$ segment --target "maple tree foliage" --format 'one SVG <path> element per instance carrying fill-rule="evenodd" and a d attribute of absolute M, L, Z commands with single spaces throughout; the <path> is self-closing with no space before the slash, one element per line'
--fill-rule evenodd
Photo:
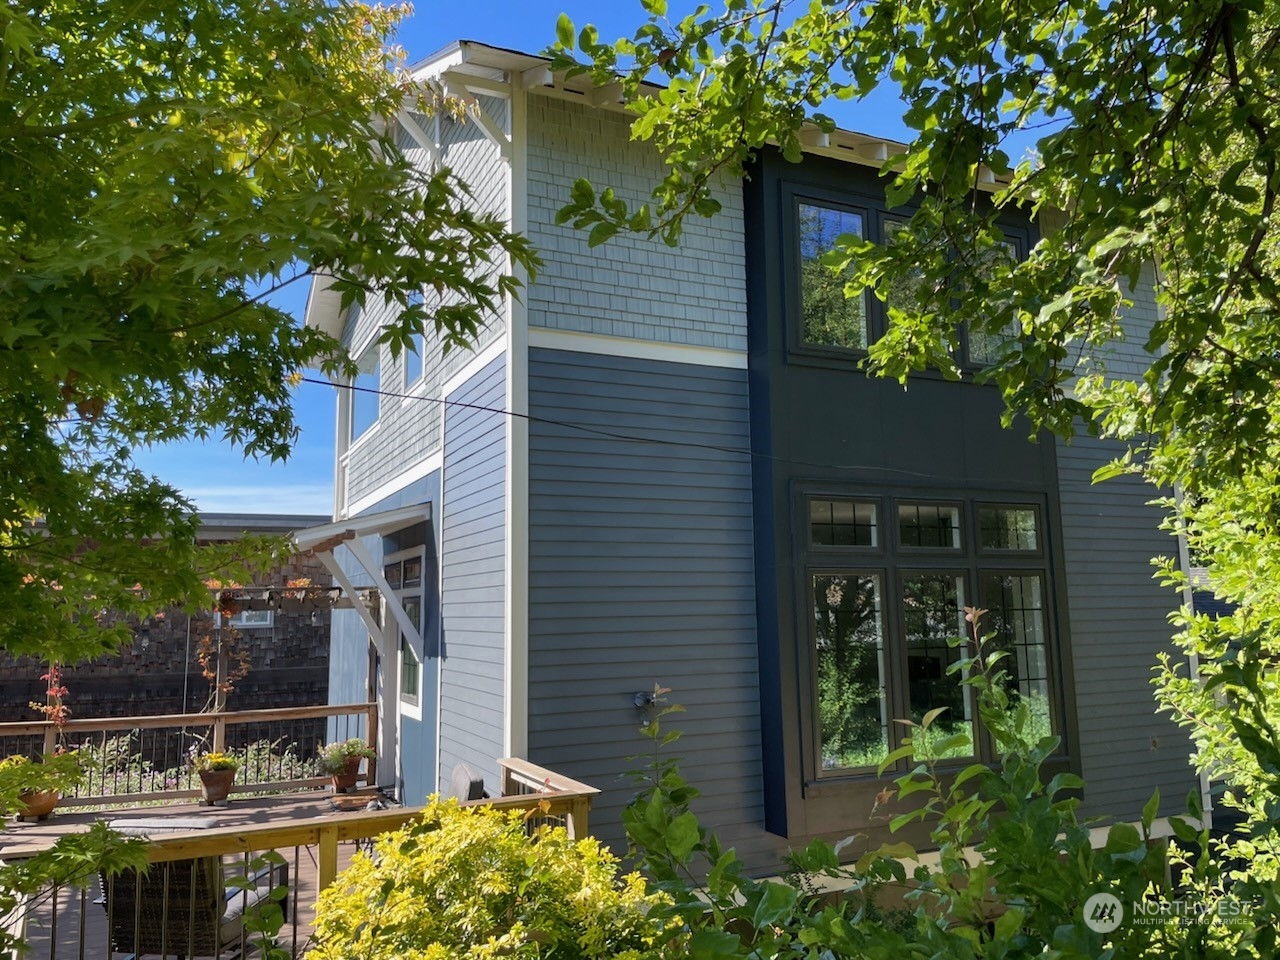
<path fill-rule="evenodd" d="M 136 468 L 133 451 L 151 444 L 191 437 L 224 439 L 253 457 L 284 458 L 296 437 L 291 381 L 310 366 L 341 376 L 350 364 L 332 337 L 300 325 L 267 300 L 272 291 L 320 275 L 350 304 L 378 297 L 403 308 L 382 337 L 398 351 L 426 326 L 452 346 L 464 345 L 518 285 L 514 276 L 537 265 L 530 248 L 497 218 L 477 212 L 465 185 L 446 168 L 415 167 L 396 144 L 396 114 L 457 108 L 428 88 L 410 83 L 388 38 L 405 10 L 337 0 L 37 1 L 0 10 L 0 645 L 64 662 L 109 649 L 125 637 L 126 624 L 103 628 L 102 610 L 144 616 L 171 605 L 209 607 L 208 576 L 239 579 L 278 544 L 259 539 L 213 550 L 197 549 L 192 506 L 174 488 Z M 445 295 L 434 310 L 422 304 L 422 289 Z"/>

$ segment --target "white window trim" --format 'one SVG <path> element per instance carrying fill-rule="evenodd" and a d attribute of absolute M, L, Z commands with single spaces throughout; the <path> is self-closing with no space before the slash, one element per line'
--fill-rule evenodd
<path fill-rule="evenodd" d="M 263 610 L 242 610 L 227 619 L 227 625 L 241 630 L 248 629 L 268 629 L 273 628 L 275 611 L 270 609 Z M 248 622 L 244 619 L 248 614 L 265 615 L 265 621 Z"/>
<path fill-rule="evenodd" d="M 423 717 L 422 709 L 424 694 L 424 659 L 419 657 L 409 644 L 410 653 L 418 660 L 418 688 L 416 703 L 405 699 L 401 691 L 401 662 L 403 637 L 401 631 L 393 618 L 383 616 L 385 621 L 393 629 L 396 641 L 393 647 L 394 651 L 395 677 L 394 695 L 400 716 L 422 721 Z M 382 566 L 407 559 L 419 558 L 423 566 L 423 576 L 418 586 L 407 588 L 401 587 L 393 590 L 400 601 L 407 594 L 416 594 L 419 599 L 419 629 L 425 638 L 427 613 L 425 601 L 425 549 L 422 545 L 386 555 L 382 558 Z"/>

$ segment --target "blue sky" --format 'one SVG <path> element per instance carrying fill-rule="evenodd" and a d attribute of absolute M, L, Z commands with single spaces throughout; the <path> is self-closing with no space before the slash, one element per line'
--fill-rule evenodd
<path fill-rule="evenodd" d="M 331 514 L 336 399 L 332 388 L 303 383 L 296 392 L 296 411 L 301 433 L 289 462 L 272 464 L 247 460 L 228 444 L 218 441 L 178 443 L 138 453 L 140 467 L 181 489 L 203 511 L 218 512 Z M 412 64 L 460 38 L 536 53 L 554 41 L 556 18 L 563 11 L 580 27 L 589 22 L 598 25 L 602 37 L 630 36 L 646 16 L 638 0 L 575 2 L 568 0 L 469 0 L 463 3 L 424 0 L 402 25 L 397 38 Z M 900 106 L 890 95 L 877 102 L 833 107 L 830 111 L 842 127 L 890 137 L 901 137 Z M 298 284 L 274 301 L 300 318 L 305 302 L 306 286 Z M 672 16 L 691 10 L 695 4 L 672 2 Z"/>

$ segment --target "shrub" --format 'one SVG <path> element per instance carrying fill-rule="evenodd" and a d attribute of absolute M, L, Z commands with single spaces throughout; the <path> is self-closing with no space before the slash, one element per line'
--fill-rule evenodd
<path fill-rule="evenodd" d="M 571 840 L 562 828 L 539 827 L 530 833 L 521 812 L 458 806 L 456 801 L 431 800 L 419 821 L 378 839 L 374 855 L 356 854 L 351 865 L 318 900 L 312 960 L 352 960 L 393 957 L 435 960 L 450 958 L 538 958 L 544 960 L 647 957 L 664 934 L 663 925 L 651 913 L 660 898 L 646 892 L 644 881 L 636 874 L 619 877 L 617 860 L 593 839 Z"/>
<path fill-rule="evenodd" d="M 0 814 L 19 808 L 18 798 L 22 793 L 52 791 L 62 793 L 72 791 L 84 776 L 76 751 L 56 754 L 46 754 L 38 762 L 22 755 L 13 755 L 0 761 Z"/>

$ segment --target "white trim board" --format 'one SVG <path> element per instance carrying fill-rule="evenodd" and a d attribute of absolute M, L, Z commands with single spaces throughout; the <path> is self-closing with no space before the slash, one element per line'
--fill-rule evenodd
<path fill-rule="evenodd" d="M 530 347 L 607 355 L 639 359 L 746 370 L 748 363 L 747 353 L 721 348 L 643 340 L 541 327 L 530 327 L 528 341 Z"/>
<path fill-rule="evenodd" d="M 469 360 L 464 367 L 446 379 L 441 386 L 441 398 L 447 398 L 463 386 L 505 351 L 508 334 L 504 332 L 503 336 L 484 347 Z"/>
<path fill-rule="evenodd" d="M 512 415 L 505 418 L 504 453 L 506 472 L 504 491 L 504 551 L 503 750 L 505 756 L 526 758 L 528 748 L 528 612 L 529 551 L 528 506 L 529 491 L 528 308 L 523 298 L 507 295 L 505 342 L 507 349 L 505 377 L 505 407 Z M 507 200 L 510 229 L 517 234 L 528 232 L 527 151 L 527 93 L 516 81 L 512 87 L 509 114 L 512 149 L 507 174 Z M 508 265 L 527 290 L 530 282 L 526 271 L 509 259 Z"/>

